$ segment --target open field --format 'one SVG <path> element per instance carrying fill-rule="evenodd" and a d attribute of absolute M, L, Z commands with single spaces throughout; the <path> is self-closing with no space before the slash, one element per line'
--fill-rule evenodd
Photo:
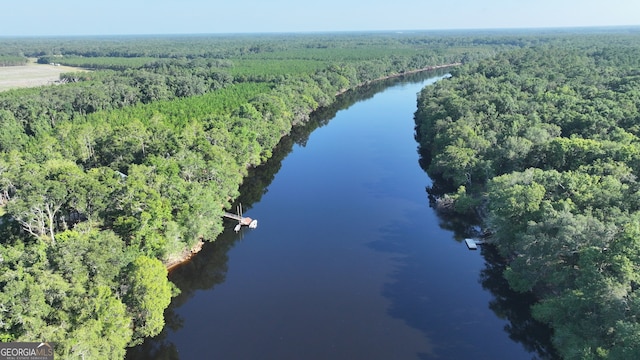
<path fill-rule="evenodd" d="M 47 65 L 39 64 L 33 62 L 23 66 L 16 66 L 0 67 L 0 91 L 5 91 L 11 89 L 23 87 L 34 87 L 43 85 L 52 84 L 59 79 L 59 75 L 66 72 L 81 71 L 81 69 L 72 67 Z"/>

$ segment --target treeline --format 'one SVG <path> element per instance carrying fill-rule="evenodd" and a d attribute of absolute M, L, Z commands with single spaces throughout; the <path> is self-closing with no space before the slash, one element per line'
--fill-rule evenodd
<path fill-rule="evenodd" d="M 41 88 L 18 89 L 0 93 L 0 108 L 9 111 L 29 129 L 28 134 L 34 134 L 39 126 L 50 127 L 60 120 L 65 120 L 102 110 L 112 110 L 138 104 L 199 95 L 225 87 L 233 83 L 233 78 L 223 69 L 219 69 L 215 63 L 206 62 L 195 65 L 189 63 L 167 64 L 163 66 L 151 65 L 142 69 L 130 68 L 120 71 L 107 70 L 88 72 L 63 73 L 60 77 L 65 86 L 49 86 Z"/>
<path fill-rule="evenodd" d="M 334 102 L 337 93 L 378 78 L 447 61 L 460 61 L 469 50 L 468 42 L 429 53 L 430 42 L 411 53 L 380 56 L 381 44 L 398 43 L 399 39 L 360 35 L 355 38 L 288 37 L 220 38 L 197 37 L 127 39 L 120 41 L 77 39 L 0 40 L 0 49 L 20 50 L 29 56 L 41 56 L 40 62 L 61 62 L 63 58 L 82 59 L 94 57 L 99 70 L 62 74 L 63 85 L 0 92 L 0 228 L 3 234 L 0 244 L 0 341 L 55 341 L 57 357 L 123 358 L 126 347 L 140 343 L 144 337 L 157 335 L 164 325 L 163 312 L 178 291 L 167 279 L 166 265 L 177 260 L 201 240 L 213 241 L 222 230 L 222 214 L 235 198 L 248 168 L 267 160 L 278 141 L 294 127 L 307 121 L 311 112 Z M 298 59 L 300 46 L 310 46 L 351 55 L 340 59 L 316 51 L 313 59 Z M 493 51 L 493 47 L 478 46 L 477 56 Z"/>
<path fill-rule="evenodd" d="M 326 49 L 322 59 L 299 59 L 297 47 L 287 55 L 284 51 L 274 58 L 261 56 L 236 58 L 159 59 L 151 62 L 148 58 L 82 58 L 72 57 L 73 61 L 66 63 L 67 57 L 41 57 L 38 62 L 47 63 L 52 62 L 98 69 L 98 71 L 65 73 L 61 75 L 60 81 L 68 84 L 64 86 L 52 86 L 35 89 L 21 89 L 0 93 L 0 108 L 12 112 L 18 121 L 23 122 L 30 135 L 54 125 L 58 121 L 103 110 L 112 110 L 133 105 L 200 95 L 238 83 L 253 82 L 269 83 L 274 86 L 298 76 L 322 76 L 325 72 L 335 81 L 340 82 L 338 90 L 343 90 L 354 84 L 431 65 L 460 61 L 463 56 L 458 48 L 452 47 L 449 53 L 412 53 L 405 56 L 395 54 L 390 50 L 378 51 L 377 44 L 374 51 L 367 51 L 356 48 L 339 50 L 342 55 L 333 60 L 334 49 Z"/>
<path fill-rule="evenodd" d="M 140 68 L 150 63 L 157 61 L 157 58 L 145 57 L 88 57 L 69 55 L 64 56 L 60 55 L 46 55 L 44 56 L 39 56 L 37 62 L 40 64 L 49 64 L 53 63 L 89 69 L 105 69 L 122 70 L 132 68 Z"/>
<path fill-rule="evenodd" d="M 20 56 L 2 55 L 0 55 L 0 66 L 18 66 L 25 65 L 28 63 L 28 59 L 24 57 Z"/>
<path fill-rule="evenodd" d="M 238 187 L 248 168 L 268 158 L 281 136 L 289 132 L 293 123 L 303 121 L 320 103 L 329 103 L 338 87 L 325 94 L 312 79 L 297 79 L 273 88 L 267 84 L 239 84 L 201 96 L 134 106 L 112 111 L 99 111 L 86 116 L 74 115 L 72 119 L 50 122 L 33 133 L 9 111 L 2 110 L 2 131 L 0 166 L 1 193 L 4 212 L 2 254 L 2 291 L 0 302 L 6 310 L 0 314 L 2 338 L 6 340 L 44 339 L 56 342 L 60 356 L 123 357 L 124 347 L 139 343 L 143 337 L 156 335 L 163 327 L 163 312 L 170 300 L 171 290 L 164 263 L 170 262 L 201 239 L 213 240 L 222 230 L 222 212 L 237 195 Z"/>
<path fill-rule="evenodd" d="M 525 32 L 514 34 L 507 34 L 503 32 L 489 32 L 477 33 L 436 31 L 430 32 L 417 31 L 405 33 L 367 33 L 281 34 L 173 35 L 121 36 L 38 38 L 0 38 L 0 54 L 16 55 L 21 54 L 27 57 L 53 56 L 95 58 L 106 57 L 110 58 L 205 59 L 225 59 L 269 55 L 280 57 L 300 56 L 304 58 L 319 57 L 324 59 L 345 60 L 336 53 L 343 53 L 353 60 L 370 60 L 373 53 L 389 55 L 394 53 L 422 51 L 446 53 L 450 50 L 457 51 L 463 49 L 518 47 L 534 42 L 545 42 L 551 39 L 557 40 L 559 34 L 551 34 L 541 37 L 539 32 Z"/>
<path fill-rule="evenodd" d="M 480 213 L 491 234 L 490 240 L 509 263 L 504 274 L 514 290 L 535 293 L 539 300 L 532 308 L 533 317 L 553 327 L 553 343 L 565 359 L 627 359 L 640 357 L 640 183 L 640 126 L 640 44 L 637 38 L 612 36 L 606 40 L 592 37 L 576 37 L 575 41 L 558 46 L 545 45 L 505 52 L 485 60 L 468 64 L 453 71 L 451 78 L 424 89 L 419 96 L 416 129 L 427 172 L 451 190 L 441 198 L 452 200 L 455 211 Z"/>

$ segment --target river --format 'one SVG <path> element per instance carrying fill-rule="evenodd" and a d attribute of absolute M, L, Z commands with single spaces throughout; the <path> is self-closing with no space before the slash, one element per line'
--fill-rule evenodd
<path fill-rule="evenodd" d="M 470 252 L 462 241 L 470 228 L 463 222 L 441 217 L 430 206 L 426 190 L 432 181 L 420 167 L 413 118 L 419 89 L 444 77 L 433 73 L 383 83 L 343 95 L 335 107 L 318 112 L 309 126 L 284 139 L 268 163 L 252 171 L 241 191 L 246 215 L 258 219 L 259 228 L 233 233 L 233 222 L 226 223 L 226 231 L 213 243 L 207 243 L 199 254 L 169 275 L 182 291 L 166 312 L 167 324 L 163 333 L 128 352 L 128 359 L 516 359 L 552 358 L 548 345 L 548 330 L 531 319 L 527 310 L 531 298 L 508 291 L 500 275 L 502 264 L 489 248 Z"/>

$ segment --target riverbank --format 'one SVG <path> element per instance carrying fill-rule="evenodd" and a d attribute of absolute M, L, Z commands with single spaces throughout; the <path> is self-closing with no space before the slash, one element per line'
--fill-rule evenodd
<path fill-rule="evenodd" d="M 414 70 L 406 71 L 389 75 L 364 82 L 352 88 L 344 89 L 335 94 L 338 96 L 350 90 L 355 89 L 359 87 L 366 86 L 372 83 L 385 80 L 396 78 L 428 71 L 432 71 L 442 69 L 459 66 L 463 64 L 460 62 L 455 62 L 457 63 L 452 63 L 440 65 L 430 66 Z"/>
<path fill-rule="evenodd" d="M 185 249 L 182 253 L 175 257 L 170 257 L 168 261 L 164 264 L 169 272 L 176 268 L 190 260 L 194 256 L 201 251 L 204 244 L 204 242 L 201 238 L 191 249 Z"/>
<path fill-rule="evenodd" d="M 131 350 L 130 360 L 146 360 L 177 354 L 182 358 L 207 358 L 215 348 L 215 356 L 222 359 L 284 358 L 325 359 L 415 359 L 417 353 L 429 358 L 500 358 L 523 359 L 535 357 L 509 336 L 525 328 L 528 342 L 534 336 L 526 325 L 530 317 L 518 318 L 513 324 L 495 313 L 512 315 L 511 299 L 498 291 L 500 308 L 486 305 L 494 298 L 479 280 L 486 265 L 481 253 L 468 251 L 455 235 L 462 226 L 440 228 L 442 221 L 429 206 L 424 190 L 430 179 L 418 165 L 413 120 L 416 92 L 446 75 L 446 69 L 378 83 L 344 94 L 331 106 L 313 114 L 308 124 L 298 128 L 282 141 L 284 154 L 275 154 L 268 162 L 253 170 L 243 186 L 242 201 L 262 223 L 259 232 L 247 231 L 241 237 L 230 230 L 219 236 L 214 244 L 207 244 L 194 260 L 172 272 L 171 281 L 182 291 L 167 310 L 167 323 L 161 336 L 147 340 L 143 346 Z M 255 181 L 263 171 L 269 171 L 269 181 Z M 479 305 L 471 310 L 464 305 L 469 302 Z M 257 199 L 249 194 L 263 194 Z"/>
<path fill-rule="evenodd" d="M 401 77 L 414 74 L 448 68 L 462 65 L 462 63 L 453 63 L 431 66 L 389 75 L 361 83 L 351 88 L 342 90 L 336 94 L 336 97 L 348 92 L 346 91 L 357 89 L 377 82 Z M 171 271 L 190 261 L 195 255 L 201 251 L 204 244 L 204 240 L 200 239 L 193 248 L 183 250 L 180 254 L 174 255 L 170 255 L 167 261 L 165 261 L 165 265 L 168 271 Z"/>

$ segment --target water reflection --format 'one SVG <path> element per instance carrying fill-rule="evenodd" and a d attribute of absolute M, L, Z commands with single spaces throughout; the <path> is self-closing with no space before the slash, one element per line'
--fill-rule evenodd
<path fill-rule="evenodd" d="M 181 294 L 174 299 L 165 313 L 166 326 L 159 335 L 128 351 L 126 359 L 180 359 L 176 345 L 169 340 L 169 334 L 178 332 L 183 326 L 184 321 L 176 311 L 191 299 L 198 290 L 210 290 L 225 282 L 228 269 L 228 253 L 242 237 L 242 231 L 237 235 L 233 230 L 234 222 L 228 220 L 225 224 L 225 231 L 213 242 L 205 244 L 200 252 L 189 261 L 171 271 L 170 278 L 181 290 Z M 339 111 L 346 109 L 358 102 L 367 100 L 387 87 L 407 82 L 413 82 L 441 74 L 432 72 L 427 74 L 417 74 L 406 77 L 377 82 L 353 91 L 342 94 L 332 106 L 317 110 L 306 125 L 294 128 L 289 136 L 282 139 L 272 153 L 272 157 L 264 164 L 250 171 L 239 191 L 240 195 L 233 207 L 241 203 L 246 213 L 262 199 L 281 167 L 282 163 L 296 145 L 304 147 L 313 131 L 328 124 Z"/>
<path fill-rule="evenodd" d="M 439 358 L 467 358 L 473 351 L 463 337 L 450 337 L 451 333 L 457 334 L 454 327 L 463 325 L 469 321 L 484 321 L 465 311 L 454 314 L 428 310 L 448 307 L 442 303 L 453 300 L 461 302 L 456 308 L 465 309 L 466 303 L 463 286 L 457 288 L 448 283 L 435 287 L 426 281 L 435 281 L 430 277 L 432 269 L 424 259 L 413 253 L 415 245 L 406 242 L 412 237 L 410 228 L 392 221 L 383 225 L 377 231 L 382 238 L 372 242 L 369 246 L 378 251 L 393 254 L 396 259 L 395 268 L 382 291 L 384 298 L 389 300 L 388 314 L 397 319 L 401 319 L 419 334 L 423 333 L 432 344 L 416 355 L 422 359 Z M 234 223 L 228 221 L 225 232 L 212 243 L 206 243 L 201 252 L 190 261 L 172 272 L 170 278 L 182 291 L 166 311 L 166 327 L 160 335 L 129 351 L 127 359 L 180 359 L 178 348 L 170 339 L 183 327 L 184 320 L 179 316 L 179 309 L 195 296 L 197 291 L 208 291 L 225 282 L 227 276 L 230 250 L 242 240 L 242 233 L 237 234 L 232 231 Z M 247 212 L 262 199 L 282 166 L 282 162 L 296 145 L 305 146 L 311 133 L 316 129 L 326 125 L 339 111 L 370 98 L 391 85 L 423 80 L 435 74 L 414 75 L 412 79 L 395 79 L 388 82 L 379 82 L 362 89 L 343 94 L 332 107 L 317 111 L 307 126 L 294 129 L 291 135 L 282 140 L 267 163 L 251 171 L 240 191 L 241 195 L 239 200 Z M 489 307 L 500 317 L 508 321 L 505 330 L 513 340 L 522 343 L 527 350 L 537 353 L 541 358 L 553 358 L 548 346 L 541 338 L 548 330 L 537 331 L 536 325 L 530 317 L 527 303 L 520 295 L 509 292 L 504 283 L 498 260 L 486 255 L 487 264 L 480 277 L 481 285 L 493 294 Z M 450 231 L 454 233 L 456 239 L 462 239 L 474 231 L 473 224 L 465 223 L 463 218 L 439 216 L 440 231 L 447 233 L 441 241 L 451 241 Z M 454 296 L 439 296 L 432 291 L 449 287 L 446 291 L 457 292 Z M 453 329 L 448 335 L 434 331 L 434 329 Z M 477 267 L 470 282 L 477 284 Z M 483 346 L 482 340 L 475 339 L 475 346 Z M 485 302 L 474 306 L 487 306 Z"/>
<path fill-rule="evenodd" d="M 552 329 L 532 318 L 530 308 L 537 301 L 532 293 L 519 293 L 512 291 L 503 275 L 504 271 L 507 264 L 494 246 L 484 245 L 479 248 L 485 261 L 485 267 L 481 271 L 479 280 L 483 288 L 489 291 L 493 297 L 489 304 L 489 308 L 500 318 L 509 321 L 504 329 L 512 340 L 521 344 L 529 352 L 535 355 L 537 359 L 560 359 L 553 346 L 551 340 Z M 478 218 L 471 217 L 437 209 L 435 198 L 451 190 L 441 181 L 436 180 L 427 190 L 429 202 L 440 220 L 440 227 L 454 233 L 455 238 L 459 241 L 468 237 L 478 237 L 483 235 Z"/>
<path fill-rule="evenodd" d="M 511 339 L 522 344 L 529 352 L 537 354 L 540 359 L 560 359 L 551 343 L 551 330 L 545 325 L 532 318 L 530 308 L 535 302 L 535 297 L 528 293 L 523 294 L 512 291 L 502 275 L 505 269 L 506 264 L 494 247 L 484 246 L 481 251 L 486 263 L 485 268 L 481 271 L 480 280 L 483 287 L 491 292 L 493 297 L 489 304 L 490 309 L 499 317 L 510 321 L 505 330 Z"/>

